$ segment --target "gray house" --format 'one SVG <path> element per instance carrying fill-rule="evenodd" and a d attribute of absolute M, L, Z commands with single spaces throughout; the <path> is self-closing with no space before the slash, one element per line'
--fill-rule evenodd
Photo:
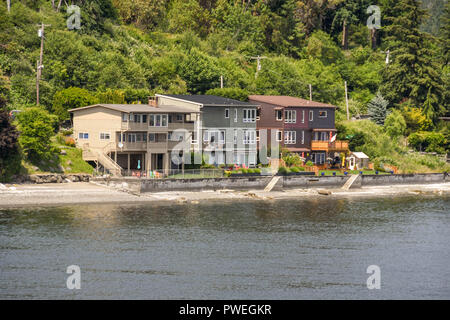
<path fill-rule="evenodd" d="M 200 121 L 195 131 L 193 141 L 197 143 L 197 150 L 202 150 L 207 157 L 209 163 L 214 165 L 225 164 L 232 164 L 245 165 L 253 168 L 257 163 L 257 133 L 256 129 L 257 111 L 259 105 L 222 97 L 209 95 L 162 95 L 156 94 L 156 103 L 162 109 L 167 105 L 175 105 L 187 108 L 191 108 L 193 112 L 200 112 Z"/>

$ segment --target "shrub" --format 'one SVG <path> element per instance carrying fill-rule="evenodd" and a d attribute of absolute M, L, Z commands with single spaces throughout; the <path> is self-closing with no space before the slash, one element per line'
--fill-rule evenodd
<path fill-rule="evenodd" d="M 238 170 L 243 174 L 247 174 L 248 173 L 248 169 L 242 168 Z"/>
<path fill-rule="evenodd" d="M 290 169 L 283 166 L 279 167 L 278 173 L 282 174 L 286 174 L 290 172 Z"/>
<path fill-rule="evenodd" d="M 315 165 L 311 162 L 313 161 L 307 161 L 306 163 L 306 167 L 307 166 L 311 167 Z"/>
<path fill-rule="evenodd" d="M 53 113 L 58 116 L 59 120 L 62 121 L 69 119 L 69 114 L 68 110 L 75 108 L 82 107 L 98 103 L 98 99 L 91 94 L 88 90 L 74 87 L 71 87 L 57 92 L 54 96 L 53 101 Z"/>
<path fill-rule="evenodd" d="M 46 111 L 38 107 L 32 107 L 18 114 L 19 130 L 21 133 L 19 140 L 23 150 L 27 157 L 32 161 L 38 161 L 42 159 L 49 159 L 56 150 L 51 146 L 51 142 L 50 140 L 54 133 L 53 125 L 57 122 L 57 118 Z"/>
<path fill-rule="evenodd" d="M 73 138 L 69 137 L 65 137 L 64 142 L 64 143 L 66 146 L 75 147 L 76 145 L 75 140 Z"/>
<path fill-rule="evenodd" d="M 291 172 L 296 173 L 300 172 L 299 168 L 297 167 L 291 167 L 290 170 Z"/>
<path fill-rule="evenodd" d="M 408 141 L 410 145 L 414 147 L 416 150 L 430 152 L 436 152 L 442 154 L 446 152 L 444 147 L 447 142 L 445 137 L 442 133 L 432 132 L 417 132 L 412 134 L 408 137 Z"/>
<path fill-rule="evenodd" d="M 254 173 L 257 174 L 261 174 L 261 169 L 256 168 L 258 169 L 253 169 Z"/>

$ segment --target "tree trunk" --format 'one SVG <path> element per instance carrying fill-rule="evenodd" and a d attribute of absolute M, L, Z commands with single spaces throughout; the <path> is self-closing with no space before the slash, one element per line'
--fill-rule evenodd
<path fill-rule="evenodd" d="M 346 20 L 344 20 L 343 25 L 342 43 L 342 46 L 344 50 L 348 50 L 348 29 L 347 25 Z"/>
<path fill-rule="evenodd" d="M 7 10 L 9 14 L 10 11 L 10 0 L 7 0 Z"/>

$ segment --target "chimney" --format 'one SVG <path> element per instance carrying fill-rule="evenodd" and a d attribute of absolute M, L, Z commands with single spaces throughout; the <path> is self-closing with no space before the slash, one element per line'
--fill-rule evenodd
<path fill-rule="evenodd" d="M 148 96 L 148 105 L 155 107 L 158 107 L 157 99 L 158 98 L 154 96 L 150 96 L 149 98 Z"/>

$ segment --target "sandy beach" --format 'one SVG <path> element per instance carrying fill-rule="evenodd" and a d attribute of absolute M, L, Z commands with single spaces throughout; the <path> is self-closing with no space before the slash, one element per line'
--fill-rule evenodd
<path fill-rule="evenodd" d="M 289 198 L 309 198 L 313 197 L 346 198 L 362 197 L 367 198 L 404 196 L 409 195 L 433 195 L 437 196 L 450 195 L 450 183 L 414 185 L 404 185 L 365 187 L 351 190 L 314 188 L 308 189 L 290 189 L 268 192 L 261 190 L 237 190 L 195 191 L 191 192 L 179 191 L 133 194 L 97 184 L 80 182 L 81 183 L 57 184 L 46 184 L 0 185 L 0 208 L 46 206 L 54 206 L 99 203 L 121 204 L 155 202 L 198 203 L 209 200 L 257 200 L 266 201 Z"/>

